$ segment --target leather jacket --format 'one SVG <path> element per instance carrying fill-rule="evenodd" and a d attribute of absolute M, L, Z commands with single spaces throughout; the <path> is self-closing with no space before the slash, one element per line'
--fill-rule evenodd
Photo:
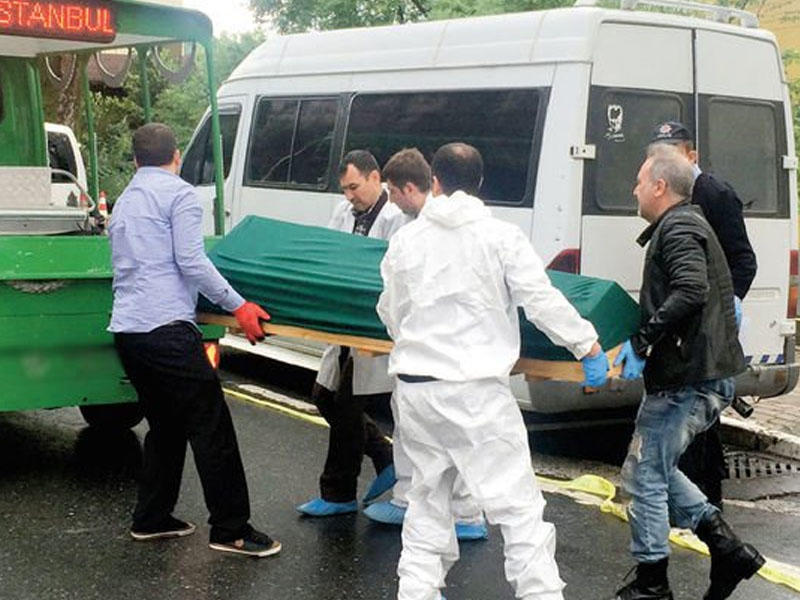
<path fill-rule="evenodd" d="M 685 201 L 670 208 L 644 231 L 636 241 L 647 246 L 640 300 L 642 324 L 639 330 L 631 339 L 634 350 L 641 356 L 648 356 L 644 371 L 645 388 L 649 392 L 671 389 L 736 375 L 745 369 L 744 355 L 740 345 L 735 321 L 732 279 L 720 244 L 699 208 Z"/>

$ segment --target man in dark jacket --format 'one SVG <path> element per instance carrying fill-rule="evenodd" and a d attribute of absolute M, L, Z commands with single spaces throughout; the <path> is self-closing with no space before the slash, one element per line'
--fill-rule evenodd
<path fill-rule="evenodd" d="M 742 322 L 742 302 L 756 274 L 757 266 L 756 258 L 748 237 L 744 220 L 741 201 L 731 186 L 707 173 L 701 172 L 697 165 L 698 155 L 695 149 L 692 134 L 686 126 L 679 122 L 671 121 L 657 125 L 651 140 L 651 148 L 661 144 L 670 144 L 682 152 L 692 164 L 695 180 L 692 196 L 692 203 L 699 206 L 717 237 L 726 259 L 732 277 L 737 326 Z M 706 495 L 713 504 L 722 509 L 722 480 L 725 474 L 723 449 L 721 440 L 719 418 L 708 430 L 698 435 L 686 450 L 679 464 L 681 469 Z"/>
<path fill-rule="evenodd" d="M 622 471 L 624 487 L 632 498 L 628 513 L 632 534 L 631 550 L 638 564 L 636 579 L 616 593 L 616 600 L 673 600 L 667 577 L 669 523 L 692 530 L 708 545 L 712 558 L 711 583 L 703 599 L 720 600 L 728 597 L 741 580 L 751 577 L 765 562 L 753 546 L 741 542 L 722 519 L 719 511 L 678 468 L 678 460 L 695 435 L 707 429 L 734 397 L 733 377 L 744 369 L 744 356 L 737 338 L 731 277 L 721 247 L 701 211 L 689 203 L 694 179 L 690 164 L 678 150 L 664 145 L 653 152 L 640 169 L 635 190 L 641 216 L 651 223 L 637 241 L 647 247 L 640 299 L 643 324 L 622 348 L 623 377 L 634 378 L 644 373 L 645 394 L 637 416 L 635 430 Z"/>

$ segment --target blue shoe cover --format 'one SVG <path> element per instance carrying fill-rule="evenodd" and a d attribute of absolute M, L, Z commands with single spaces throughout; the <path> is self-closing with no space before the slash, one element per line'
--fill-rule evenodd
<path fill-rule="evenodd" d="M 364 514 L 372 520 L 377 522 L 394 525 L 402 525 L 404 517 L 406 511 L 405 507 L 398 506 L 388 501 L 384 501 L 371 504 L 364 509 Z"/>
<path fill-rule="evenodd" d="M 383 469 L 372 482 L 367 492 L 361 501 L 365 504 L 368 504 L 376 499 L 384 493 L 392 488 L 397 481 L 393 463 Z"/>
<path fill-rule="evenodd" d="M 318 517 L 338 515 L 357 512 L 358 508 L 357 502 L 354 500 L 350 502 L 328 502 L 321 498 L 316 498 L 296 507 L 298 511 L 306 515 Z"/>
<path fill-rule="evenodd" d="M 457 539 L 462 541 L 479 540 L 488 539 L 488 529 L 485 522 L 474 524 L 476 523 L 464 523 L 457 522 L 455 526 Z"/>

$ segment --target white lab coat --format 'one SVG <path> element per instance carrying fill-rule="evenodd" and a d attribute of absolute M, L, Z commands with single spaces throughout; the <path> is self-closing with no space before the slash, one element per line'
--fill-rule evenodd
<path fill-rule="evenodd" d="M 588 353 L 598 337 L 594 329 L 551 284 L 535 251 L 518 227 L 495 220 L 480 200 L 458 191 L 451 196 L 429 199 L 416 221 L 407 225 L 393 237 L 381 266 L 384 288 L 377 309 L 395 343 L 388 366 L 391 374 L 426 375 L 441 380 L 424 383 L 398 382 L 393 396 L 396 403 L 396 433 L 400 438 L 412 474 L 402 535 L 403 548 L 399 564 L 399 600 L 436 600 L 458 552 L 453 525 L 453 490 L 458 477 L 491 523 L 500 524 L 505 542 L 505 572 L 519 599 L 562 600 L 562 584 L 555 561 L 555 532 L 552 525 L 543 521 L 544 499 L 536 486 L 525 427 L 508 385 L 508 375 L 520 352 L 517 306 L 522 306 L 527 317 L 554 342 L 568 348 L 578 359 Z"/>
<path fill-rule="evenodd" d="M 359 356 L 353 353 L 353 392 L 356 396 L 392 392 L 393 380 L 388 374 L 388 356 L 370 357 Z M 388 240 L 396 231 L 410 220 L 395 204 L 387 201 L 376 218 L 368 237 Z M 316 382 L 332 392 L 338 388 L 340 376 L 339 357 L 340 346 L 329 346 L 324 350 Z M 349 233 L 352 233 L 355 221 L 351 204 L 344 198 L 334 209 L 328 228 Z"/>
<path fill-rule="evenodd" d="M 387 201 L 376 218 L 370 231 L 368 237 L 389 240 L 398 229 L 410 221 L 412 217 L 405 215 L 394 203 Z M 328 228 L 352 234 L 355 221 L 352 206 L 349 201 L 343 199 L 335 206 L 330 220 L 327 226 Z"/>

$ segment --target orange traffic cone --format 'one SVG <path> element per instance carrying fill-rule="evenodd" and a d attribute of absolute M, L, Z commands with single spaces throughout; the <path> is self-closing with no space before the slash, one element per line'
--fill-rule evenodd
<path fill-rule="evenodd" d="M 101 191 L 98 198 L 97 209 L 100 215 L 104 218 L 108 218 L 108 212 L 107 197 L 105 192 Z"/>

